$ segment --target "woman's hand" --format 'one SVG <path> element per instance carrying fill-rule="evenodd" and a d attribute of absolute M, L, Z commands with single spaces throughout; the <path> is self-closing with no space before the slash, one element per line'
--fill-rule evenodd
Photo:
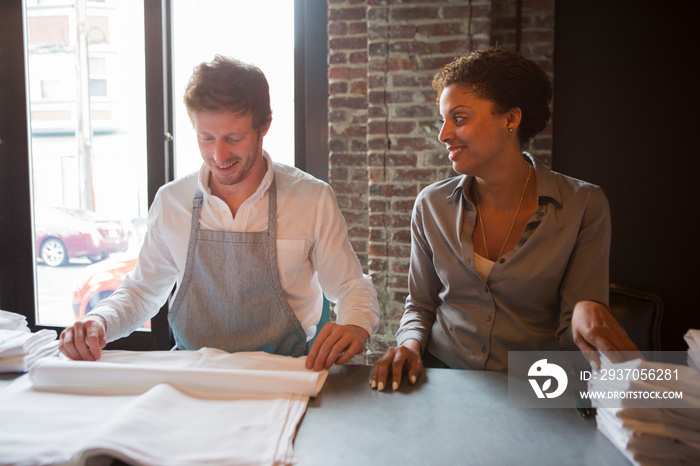
<path fill-rule="evenodd" d="M 388 384 L 390 374 L 391 376 L 393 390 L 397 390 L 401 384 L 404 372 L 405 371 L 411 385 L 415 384 L 423 369 L 420 344 L 417 340 L 409 339 L 400 346 L 389 348 L 385 353 L 375 364 L 370 380 L 370 385 L 372 389 L 377 389 L 381 392 Z"/>
<path fill-rule="evenodd" d="M 574 342 L 589 360 L 599 367 L 600 363 L 597 352 L 603 352 L 613 362 L 621 362 L 630 358 L 618 353 L 622 352 L 639 352 L 635 344 L 631 341 L 626 332 L 611 314 L 607 307 L 596 301 L 579 301 L 574 308 L 571 323 L 571 328 Z"/>

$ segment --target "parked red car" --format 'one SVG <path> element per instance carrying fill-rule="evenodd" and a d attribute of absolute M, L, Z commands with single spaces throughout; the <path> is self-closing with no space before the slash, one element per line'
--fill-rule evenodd
<path fill-rule="evenodd" d="M 75 257 L 86 257 L 93 262 L 97 262 L 106 258 L 112 253 L 127 251 L 128 245 L 128 237 L 120 221 L 101 219 L 95 212 L 57 207 L 36 207 L 35 212 L 36 254 L 46 265 L 54 267 L 67 264 L 69 259 Z"/>
<path fill-rule="evenodd" d="M 103 262 L 86 267 L 73 292 L 72 302 L 74 315 L 77 319 L 91 312 L 98 302 L 112 294 L 123 281 L 127 273 L 131 272 L 135 267 L 138 258 L 133 258 L 119 260 L 109 259 Z M 143 326 L 150 329 L 150 320 Z"/>

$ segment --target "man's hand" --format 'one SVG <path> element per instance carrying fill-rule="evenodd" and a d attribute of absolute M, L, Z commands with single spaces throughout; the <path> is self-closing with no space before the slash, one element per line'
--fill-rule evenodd
<path fill-rule="evenodd" d="M 100 359 L 101 355 L 101 349 L 106 346 L 106 324 L 102 317 L 97 316 L 92 318 L 83 320 L 76 321 L 73 326 L 67 328 L 61 333 L 59 349 L 62 353 L 71 359 L 93 361 Z"/>
<path fill-rule="evenodd" d="M 613 362 L 623 362 L 626 358 L 618 352 L 640 352 L 629 338 L 626 332 L 620 325 L 605 306 L 595 301 L 579 301 L 574 308 L 571 323 L 573 341 L 590 361 L 599 367 L 600 363 L 597 352 L 603 352 Z"/>
<path fill-rule="evenodd" d="M 328 369 L 334 364 L 342 365 L 364 350 L 366 341 L 369 336 L 368 332 L 364 329 L 358 326 L 352 325 L 339 325 L 328 321 L 323 327 L 318 334 L 310 350 L 306 360 L 306 368 L 318 371 L 324 369 Z"/>
<path fill-rule="evenodd" d="M 388 349 L 385 353 L 375 364 L 370 380 L 370 388 L 382 391 L 388 384 L 389 373 L 392 375 L 392 386 L 393 390 L 397 390 L 401 384 L 404 370 L 411 385 L 415 384 L 423 369 L 420 344 L 417 340 L 409 339 L 400 346 Z"/>

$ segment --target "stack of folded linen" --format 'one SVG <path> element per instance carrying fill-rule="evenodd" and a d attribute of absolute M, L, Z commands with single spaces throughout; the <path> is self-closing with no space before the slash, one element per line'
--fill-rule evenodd
<path fill-rule="evenodd" d="M 691 329 L 685 334 L 684 338 L 688 345 L 688 365 L 698 371 L 700 371 L 700 330 L 695 329 Z"/>
<path fill-rule="evenodd" d="M 146 352 L 104 351 L 98 362 L 72 361 L 62 357 L 42 360 L 27 374 L 5 389 L 0 396 L 0 464 L 97 464 L 115 458 L 130 464 L 158 465 L 224 464 L 275 465 L 294 463 L 293 439 L 310 397 L 319 394 L 329 371 L 316 372 L 305 369 L 305 358 L 295 358 L 258 352 L 229 354 L 219 350 L 205 348 L 198 351 L 152 351 Z"/>
<path fill-rule="evenodd" d="M 700 394 L 700 373 L 690 367 L 673 364 L 645 361 L 638 359 L 618 364 L 614 364 L 602 356 L 601 368 L 589 382 L 589 394 L 592 398 L 592 405 L 596 408 L 598 429 L 634 464 L 700 464 Z"/>
<path fill-rule="evenodd" d="M 58 352 L 57 332 L 53 330 L 41 330 L 35 333 L 30 332 L 25 317 L 15 313 L 0 310 L 0 372 L 26 372 L 39 360 L 48 356 L 56 356 Z"/>

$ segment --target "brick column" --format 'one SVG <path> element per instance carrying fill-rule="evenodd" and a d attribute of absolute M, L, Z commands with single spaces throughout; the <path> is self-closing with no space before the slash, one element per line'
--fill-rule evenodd
<path fill-rule="evenodd" d="M 328 6 L 329 66 L 329 181 L 334 190 L 348 227 L 350 241 L 366 271 L 368 256 L 368 240 L 369 234 L 368 219 L 367 130 L 367 36 L 366 7 L 364 2 L 353 0 L 329 0 Z"/>
<path fill-rule="evenodd" d="M 404 309 L 410 251 L 410 218 L 415 198 L 420 190 L 431 183 L 454 175 L 443 145 L 436 139 L 441 125 L 438 110 L 430 83 L 435 73 L 454 58 L 496 43 L 515 49 L 516 0 L 427 0 L 410 2 L 393 0 L 329 0 L 329 70 L 330 179 L 347 221 L 353 246 L 372 277 L 380 299 L 381 325 L 375 339 L 375 349 L 380 351 L 395 343 L 394 335 Z M 551 72 L 554 0 L 522 0 L 522 51 Z M 551 133 L 551 129 L 533 143 L 534 154 L 551 162 Z"/>
<path fill-rule="evenodd" d="M 447 1 L 426 1 L 415 4 L 397 3 L 384 0 L 368 1 L 368 109 L 367 138 L 369 189 L 369 270 L 379 295 L 382 314 L 382 325 L 375 340 L 379 350 L 394 343 L 394 335 L 403 312 L 406 295 L 410 249 L 410 219 L 415 198 L 420 190 L 431 183 L 454 175 L 444 149 L 437 139 L 440 125 L 435 95 L 430 86 L 433 76 L 441 66 L 474 48 L 488 45 L 488 19 L 490 1 L 473 2 L 471 7 Z"/>

